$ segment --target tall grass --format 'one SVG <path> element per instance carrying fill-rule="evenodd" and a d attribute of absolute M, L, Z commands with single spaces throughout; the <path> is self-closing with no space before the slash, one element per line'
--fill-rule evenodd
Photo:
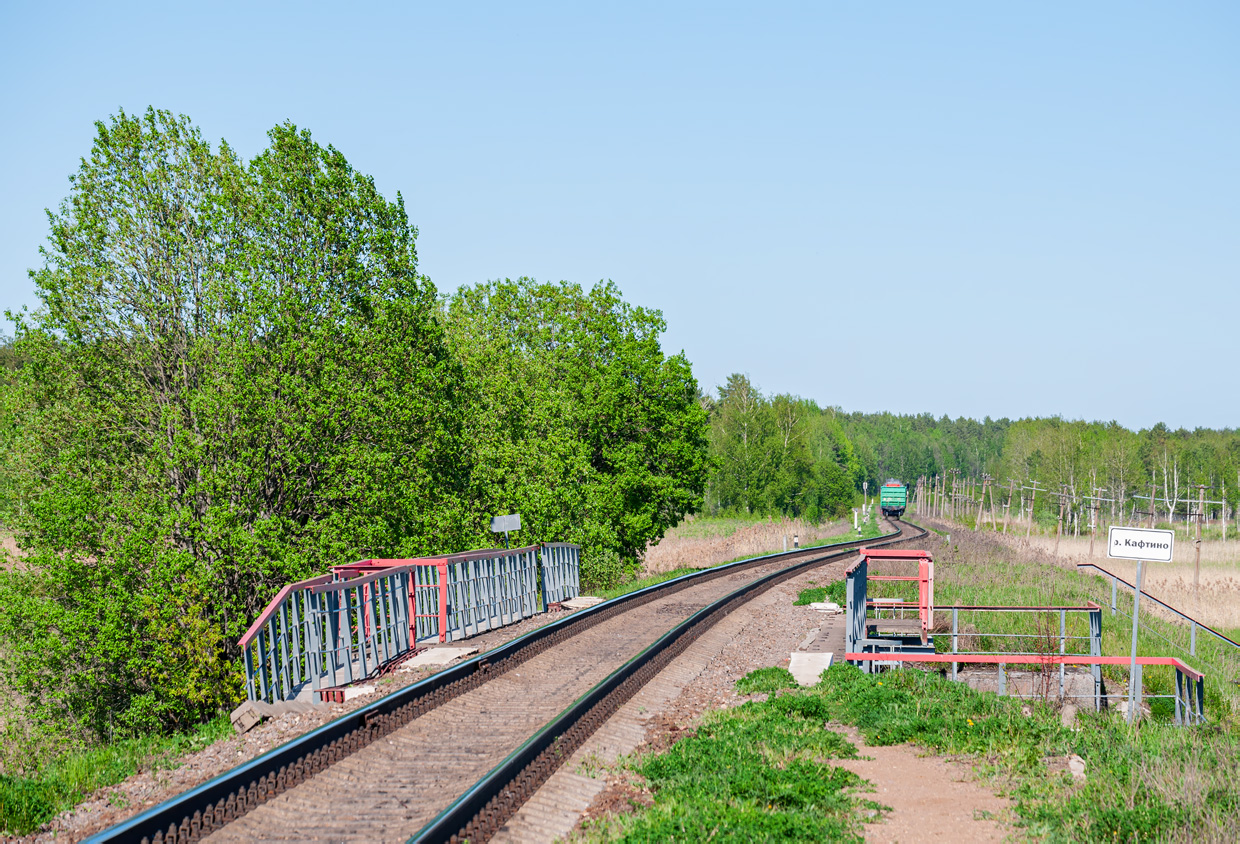
<path fill-rule="evenodd" d="M 670 530 L 660 542 L 647 548 L 644 560 L 644 570 L 651 574 L 685 568 L 703 568 L 746 557 L 783 550 L 785 540 L 788 549 L 792 549 L 794 536 L 799 537 L 801 546 L 806 547 L 816 542 L 824 542 L 852 531 L 852 522 L 838 521 L 815 524 L 797 520 L 777 519 L 747 520 L 736 518 L 695 517 Z"/>
<path fill-rule="evenodd" d="M 80 751 L 68 753 L 34 768 L 26 773 L 0 774 L 0 829 L 9 834 L 24 835 L 33 832 L 62 811 L 75 805 L 95 790 L 118 783 L 141 769 L 171 767 L 178 756 L 198 750 L 233 733 L 228 716 L 221 715 L 191 732 L 169 736 L 145 736 L 125 739 Z"/>
<path fill-rule="evenodd" d="M 1119 589 L 1116 615 L 1110 612 L 1111 580 L 1077 570 L 1075 565 L 1054 558 L 1036 548 L 1013 548 L 996 540 L 992 534 L 969 531 L 960 526 L 926 522 L 928 526 L 951 533 L 950 546 L 936 536 L 925 543 L 935 559 L 935 605 L 1079 605 L 1091 600 L 1103 606 L 1102 652 L 1106 655 L 1127 655 L 1131 641 L 1132 596 Z M 1240 711 L 1240 651 L 1198 631 L 1195 656 L 1190 656 L 1190 632 L 1188 627 L 1143 601 L 1138 648 L 1140 655 L 1177 657 L 1206 674 L 1206 706 L 1212 720 L 1229 720 Z M 1047 616 L 1028 613 L 960 613 L 960 626 L 973 625 L 970 651 L 1036 651 L 1038 641 L 1046 639 Z M 1147 694 L 1170 694 L 1174 683 L 1174 668 L 1148 666 L 1142 673 Z M 909 597 L 908 587 L 897 583 L 871 582 L 869 590 L 872 597 L 897 596 Z M 1068 636 L 1088 636 L 1088 617 L 1083 613 L 1068 613 Z M 941 635 L 950 629 L 950 612 L 936 612 L 935 628 L 940 634 L 937 645 L 950 651 L 950 637 Z M 1103 675 L 1113 688 L 1127 683 L 1127 668 L 1105 665 Z M 1169 714 L 1170 700 L 1155 704 L 1156 714 Z M 1058 649 L 1058 613 L 1053 615 L 1053 637 Z M 1021 640 L 995 638 L 1000 633 L 1021 634 Z M 881 566 L 871 568 L 871 574 L 885 571 Z M 1084 643 L 1079 642 L 1076 652 L 1082 652 Z"/>

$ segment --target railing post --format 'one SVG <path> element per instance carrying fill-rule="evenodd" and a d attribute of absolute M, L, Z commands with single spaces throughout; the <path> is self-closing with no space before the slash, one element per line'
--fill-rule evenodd
<path fill-rule="evenodd" d="M 441 644 L 447 641 L 447 587 L 448 583 L 447 566 L 447 562 L 438 562 L 437 567 L 439 578 L 439 604 L 438 608 L 439 624 L 439 640 Z"/>
<path fill-rule="evenodd" d="M 1111 612 L 1113 616 L 1116 614 L 1117 608 L 1117 576 L 1112 574 Z"/>
<path fill-rule="evenodd" d="M 1060 655 L 1066 654 L 1066 610 L 1060 609 Z M 1065 684 L 1066 680 L 1065 676 L 1066 668 L 1065 664 L 1061 660 L 1059 668 L 1059 694 L 1061 705 L 1065 700 Z"/>
<path fill-rule="evenodd" d="M 952 654 L 958 653 L 958 609 L 953 606 L 952 613 Z M 958 662 L 952 662 L 952 680 L 956 682 L 958 675 Z"/>
<path fill-rule="evenodd" d="M 252 640 L 244 646 L 244 661 L 247 679 L 247 698 L 251 701 L 256 701 L 255 676 L 254 660 L 253 655 L 254 644 Z"/>
<path fill-rule="evenodd" d="M 999 696 L 1006 696 L 1007 683 L 1006 666 L 1003 662 L 998 664 L 999 686 Z"/>
<path fill-rule="evenodd" d="M 1181 706 L 1181 699 L 1183 692 L 1183 673 L 1177 666 L 1175 680 L 1175 719 L 1174 723 L 1178 726 L 1183 726 Z"/>
<path fill-rule="evenodd" d="M 1091 656 L 1101 657 L 1101 639 L 1102 617 L 1101 609 L 1090 609 L 1089 615 L 1090 621 L 1090 652 Z M 1091 667 L 1091 674 L 1094 680 L 1095 692 L 1095 711 L 1101 711 L 1102 705 L 1102 670 L 1100 664 L 1094 663 Z"/>
<path fill-rule="evenodd" d="M 312 589 L 306 591 L 306 615 L 308 623 L 307 632 L 307 669 L 310 673 L 312 688 L 317 691 L 322 687 L 322 677 L 326 668 L 323 651 L 323 634 L 322 625 L 325 621 L 321 609 L 323 603 L 321 595 L 314 593 Z"/>
<path fill-rule="evenodd" d="M 1190 655 L 1195 656 L 1197 627 L 1197 622 L 1193 620 L 1190 627 Z"/>

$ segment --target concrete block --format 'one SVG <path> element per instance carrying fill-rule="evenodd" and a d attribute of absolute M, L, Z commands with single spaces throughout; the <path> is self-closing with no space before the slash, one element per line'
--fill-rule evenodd
<path fill-rule="evenodd" d="M 398 673 L 412 671 L 422 667 L 441 665 L 445 665 L 459 658 L 476 653 L 478 649 L 474 647 L 439 647 L 426 650 L 405 661 L 397 669 Z"/>
<path fill-rule="evenodd" d="M 811 602 L 809 605 L 811 609 L 815 609 L 821 612 L 832 614 L 843 612 L 842 608 L 837 604 L 833 602 Z"/>
<path fill-rule="evenodd" d="M 352 699 L 366 695 L 371 694 L 375 691 L 375 686 L 371 685 L 361 685 L 359 686 L 349 686 L 344 689 L 344 699 L 346 702 Z"/>
<path fill-rule="evenodd" d="M 238 734 L 243 734 L 267 718 L 279 717 L 286 714 L 313 711 L 318 707 L 314 702 L 299 700 L 281 701 L 274 703 L 268 703 L 264 701 L 247 701 L 237 707 L 230 715 L 231 723 Z"/>
<path fill-rule="evenodd" d="M 807 653 L 795 652 L 791 654 L 789 670 L 800 686 L 813 686 L 819 681 L 821 673 L 831 667 L 833 659 L 833 654 L 829 652 Z"/>
<path fill-rule="evenodd" d="M 606 599 L 590 596 L 581 596 L 561 602 L 561 605 L 567 609 L 575 610 L 587 608 L 603 603 Z"/>
<path fill-rule="evenodd" d="M 230 719 L 234 730 L 239 734 L 244 734 L 262 721 L 264 716 L 257 706 L 255 702 L 247 700 L 231 712 Z"/>

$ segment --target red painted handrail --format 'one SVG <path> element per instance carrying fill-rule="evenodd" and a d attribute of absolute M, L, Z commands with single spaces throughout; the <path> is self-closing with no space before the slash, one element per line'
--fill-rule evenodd
<path fill-rule="evenodd" d="M 246 648 L 260 630 L 270 619 L 283 603 L 289 594 L 295 590 L 313 587 L 331 580 L 333 575 L 323 575 L 287 585 L 280 590 L 237 643 L 242 649 Z"/>
<path fill-rule="evenodd" d="M 849 661 L 894 661 L 920 663 L 1030 664 L 1103 665 L 1131 665 L 1131 657 L 1058 654 L 952 654 L 946 653 L 924 654 L 902 653 L 845 653 L 845 659 Z M 1206 675 L 1193 669 L 1174 657 L 1145 657 L 1136 657 L 1136 662 L 1141 665 L 1158 665 L 1173 666 L 1194 680 L 1202 679 Z"/>

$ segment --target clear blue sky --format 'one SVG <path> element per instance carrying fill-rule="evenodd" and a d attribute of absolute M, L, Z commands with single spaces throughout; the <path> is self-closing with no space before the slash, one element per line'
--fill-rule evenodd
<path fill-rule="evenodd" d="M 1240 317 L 1240 5 L 1233 3 L 938 3 L 672 4 L 486 3 L 316 4 L 10 3 L 0 7 L 0 304 L 11 309 L 36 303 L 28 277 L 48 229 L 42 209 L 56 206 L 94 135 L 93 121 L 151 105 L 189 115 L 211 139 L 225 138 L 246 158 L 263 149 L 270 126 L 289 119 L 340 150 L 390 197 L 401 191 L 419 234 L 421 267 L 443 292 L 500 276 L 617 283 L 630 301 L 664 311 L 667 350 L 685 350 L 704 388 L 744 371 L 767 393 L 790 392 L 844 408 L 984 417 L 1048 415 L 1119 421 L 1128 426 L 1240 426 L 1237 322 Z"/>

